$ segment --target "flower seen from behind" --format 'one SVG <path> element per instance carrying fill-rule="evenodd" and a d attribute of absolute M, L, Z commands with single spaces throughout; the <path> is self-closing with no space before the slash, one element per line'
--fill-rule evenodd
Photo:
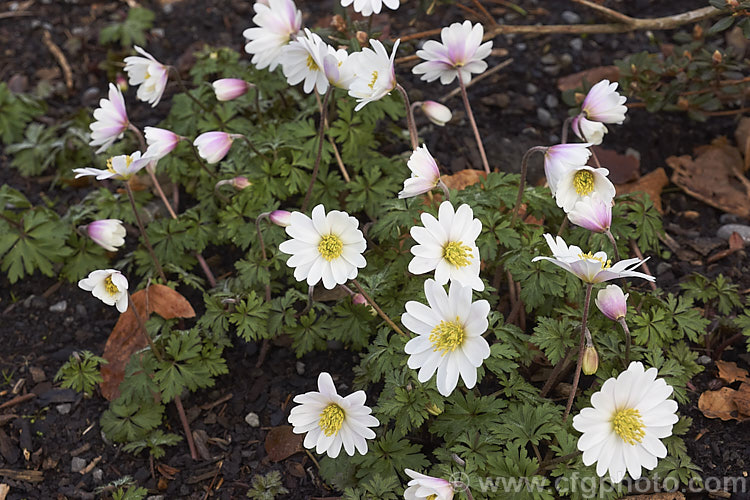
<path fill-rule="evenodd" d="M 630 294 L 624 294 L 621 288 L 617 285 L 611 284 L 598 292 L 595 302 L 600 311 L 607 317 L 614 321 L 618 321 L 625 317 L 627 313 L 627 299 Z"/>
<path fill-rule="evenodd" d="M 119 88 L 110 82 L 109 87 L 108 99 L 101 99 L 98 108 L 94 111 L 93 116 L 95 120 L 90 126 L 91 132 L 91 137 L 90 146 L 100 146 L 95 153 L 101 153 L 107 149 L 118 139 L 123 135 L 124 131 L 128 128 L 129 122 L 122 93 Z"/>
<path fill-rule="evenodd" d="M 398 198 L 407 198 L 420 195 L 430 191 L 437 186 L 440 179 L 440 173 L 437 165 L 434 159 L 425 146 L 421 146 L 412 153 L 407 163 L 407 165 L 411 172 L 411 177 L 404 181 L 404 189 L 398 193 Z"/>
<path fill-rule="evenodd" d="M 605 203 L 611 203 L 616 193 L 615 187 L 608 178 L 609 171 L 604 168 L 593 168 L 585 165 L 581 166 L 568 168 L 560 177 L 556 187 L 555 197 L 558 206 L 568 213 L 572 210 L 577 202 L 582 200 L 586 197 L 598 196 Z"/>
<path fill-rule="evenodd" d="M 387 6 L 390 10 L 397 10 L 401 0 L 341 0 L 341 6 L 346 7 L 353 4 L 354 11 L 359 13 L 366 17 L 380 13 L 383 5 Z"/>
<path fill-rule="evenodd" d="M 544 153 L 544 167 L 546 179 L 553 196 L 556 194 L 558 184 L 561 177 L 571 169 L 585 166 L 592 152 L 588 148 L 591 144 L 583 143 L 567 143 L 548 147 Z"/>
<path fill-rule="evenodd" d="M 595 121 L 589 120 L 582 114 L 573 118 L 571 122 L 571 126 L 575 134 L 581 139 L 592 145 L 598 145 L 602 143 L 604 135 L 609 131 L 603 123 Z"/>
<path fill-rule="evenodd" d="M 452 118 L 452 112 L 448 107 L 438 102 L 429 100 L 423 102 L 421 105 L 421 110 L 432 123 L 439 126 L 445 126 Z"/>
<path fill-rule="evenodd" d="M 627 108 L 624 104 L 628 98 L 621 96 L 616 90 L 618 86 L 617 82 L 611 83 L 606 79 L 600 81 L 591 88 L 582 102 L 582 113 L 587 119 L 598 122 L 622 124 L 625 118 Z"/>
<path fill-rule="evenodd" d="M 199 155 L 210 164 L 217 163 L 223 159 L 229 151 L 236 136 L 225 132 L 217 131 L 202 133 L 195 139 L 193 144 L 198 150 Z"/>
<path fill-rule="evenodd" d="M 378 100 L 391 92 L 397 85 L 394 68 L 394 59 L 401 39 L 395 41 L 390 57 L 381 42 L 377 40 L 369 40 L 372 48 L 365 48 L 361 51 L 350 55 L 352 72 L 355 76 L 352 80 L 349 89 L 349 95 L 356 98 L 358 103 L 354 111 L 358 111 L 370 102 Z"/>
<path fill-rule="evenodd" d="M 94 242 L 107 250 L 111 252 L 116 252 L 118 247 L 122 246 L 126 235 L 126 231 L 121 221 L 117 219 L 104 219 L 92 222 L 85 227 L 88 235 Z"/>
<path fill-rule="evenodd" d="M 82 279 L 78 282 L 78 286 L 85 291 L 90 291 L 95 297 L 99 299 L 107 305 L 115 305 L 120 313 L 124 313 L 128 307 L 128 281 L 118 270 L 111 269 L 92 271 L 87 278 Z"/>
<path fill-rule="evenodd" d="M 291 37 L 300 31 L 302 23 L 302 15 L 292 0 L 267 0 L 267 2 L 257 1 L 253 7 L 256 13 L 252 20 L 256 25 L 256 27 L 246 29 L 242 34 L 248 41 L 245 46 L 245 51 L 253 56 L 251 61 L 259 70 L 268 67 L 269 71 L 273 71 L 280 62 L 279 58 L 282 50 L 290 41 Z"/>
<path fill-rule="evenodd" d="M 299 36 L 282 49 L 280 59 L 284 75 L 291 86 L 303 82 L 303 91 L 309 94 L 315 89 L 321 94 L 325 93 L 329 86 L 329 81 L 324 70 L 324 61 L 326 56 L 333 52 L 333 48 L 328 45 L 316 34 L 305 28 L 303 36 Z"/>
<path fill-rule="evenodd" d="M 216 98 L 219 101 L 227 101 L 235 99 L 245 94 L 250 89 L 251 84 L 244 80 L 235 78 L 225 78 L 217 80 L 212 83 Z"/>
<path fill-rule="evenodd" d="M 596 463 L 596 472 L 601 478 L 608 472 L 612 481 L 619 484 L 627 471 L 634 480 L 640 479 L 642 467 L 652 471 L 656 466 L 659 458 L 667 456 L 667 449 L 660 440 L 671 435 L 673 426 L 678 420 L 676 413 L 678 406 L 675 401 L 668 399 L 673 390 L 663 379 L 657 379 L 657 369 L 652 367 L 646 370 L 641 362 L 632 362 L 629 367 L 616 378 L 611 378 L 604 382 L 600 391 L 591 396 L 591 407 L 584 408 L 573 420 L 573 427 L 583 434 L 576 445 L 583 453 L 583 463 L 588 466 Z"/>
<path fill-rule="evenodd" d="M 85 176 L 96 176 L 96 180 L 112 179 L 127 180 L 147 165 L 154 159 L 146 155 L 141 156 L 141 152 L 137 151 L 129 155 L 120 155 L 112 157 L 107 160 L 107 169 L 105 170 L 90 167 L 74 169 L 77 178 Z"/>
<path fill-rule="evenodd" d="M 355 450 L 364 455 L 368 448 L 366 440 L 374 438 L 375 434 L 371 427 L 377 427 L 380 422 L 371 414 L 372 410 L 365 405 L 366 395 L 364 391 L 357 391 L 345 397 L 339 395 L 329 373 L 321 372 L 318 378 L 318 391 L 311 391 L 297 396 L 292 400 L 299 405 L 291 409 L 288 420 L 296 434 L 306 433 L 303 444 L 307 449 L 313 449 L 320 454 L 325 453 L 332 458 L 336 458 L 343 447 L 348 456 L 354 456 Z"/>
<path fill-rule="evenodd" d="M 130 85 L 139 85 L 137 92 L 137 98 L 142 101 L 150 103 L 154 107 L 159 103 L 167 84 L 169 71 L 168 67 L 157 61 L 154 57 L 139 46 L 134 46 L 135 50 L 143 56 L 129 56 L 124 59 L 125 64 L 124 68 L 128 75 Z"/>
<path fill-rule="evenodd" d="M 182 137 L 168 130 L 154 127 L 145 127 L 144 132 L 145 138 L 148 146 L 145 155 L 150 157 L 156 162 L 171 152 L 177 145 Z"/>
<path fill-rule="evenodd" d="M 405 500 L 452 500 L 454 495 L 454 489 L 451 483 L 447 480 L 422 474 L 408 468 L 404 471 L 411 479 L 404 493 Z"/>

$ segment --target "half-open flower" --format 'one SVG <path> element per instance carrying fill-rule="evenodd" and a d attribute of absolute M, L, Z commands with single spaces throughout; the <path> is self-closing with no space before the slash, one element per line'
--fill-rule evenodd
<path fill-rule="evenodd" d="M 614 321 L 619 321 L 627 315 L 627 299 L 630 294 L 624 294 L 621 288 L 617 285 L 611 284 L 598 292 L 595 302 L 600 311 L 607 317 Z"/>
<path fill-rule="evenodd" d="M 199 155 L 209 164 L 213 164 L 222 160 L 229 151 L 236 136 L 225 132 L 217 131 L 202 133 L 195 139 L 193 144 L 198 150 Z"/>
<path fill-rule="evenodd" d="M 305 28 L 303 36 L 299 36 L 283 48 L 280 55 L 280 60 L 285 77 L 290 85 L 295 85 L 303 81 L 303 89 L 304 93 L 311 93 L 315 88 L 321 95 L 328 90 L 329 82 L 324 70 L 324 61 L 326 56 L 333 52 L 333 48 L 329 46 L 316 34 Z"/>
<path fill-rule="evenodd" d="M 594 232 L 604 232 L 610 230 L 612 219 L 612 201 L 607 202 L 600 197 L 597 193 L 593 193 L 592 196 L 587 196 L 576 202 L 573 208 L 567 214 L 571 223 Z"/>
<path fill-rule="evenodd" d="M 557 204 L 560 207 L 567 213 L 571 211 L 577 202 L 582 200 L 586 197 L 598 196 L 604 203 L 611 203 L 616 193 L 615 187 L 607 177 L 610 172 L 604 168 L 594 168 L 584 165 L 569 168 L 561 175 L 557 184 L 555 196 Z"/>
<path fill-rule="evenodd" d="M 587 119 L 582 113 L 571 120 L 571 126 L 576 136 L 592 145 L 598 145 L 602 143 L 604 135 L 609 131 L 603 123 Z"/>
<path fill-rule="evenodd" d="M 135 50 L 144 57 L 130 56 L 124 59 L 125 64 L 124 68 L 128 75 L 130 85 L 139 85 L 137 92 L 137 98 L 142 101 L 150 103 L 153 107 L 157 105 L 161 98 L 166 87 L 169 71 L 168 67 L 157 61 L 154 57 L 139 46 L 134 46 Z"/>
<path fill-rule="evenodd" d="M 394 68 L 394 59 L 401 39 L 395 41 L 390 57 L 381 42 L 377 40 L 370 40 L 370 44 L 374 49 L 366 48 L 349 56 L 352 61 L 352 70 L 355 75 L 349 87 L 349 95 L 356 98 L 358 103 L 355 108 L 356 112 L 370 102 L 378 100 L 391 92 L 397 85 Z"/>
<path fill-rule="evenodd" d="M 144 132 L 145 138 L 148 145 L 145 155 L 151 157 L 152 161 L 157 161 L 171 152 L 178 144 L 182 137 L 168 130 L 154 127 L 145 127 Z"/>
<path fill-rule="evenodd" d="M 126 232 L 121 220 L 116 219 L 105 219 L 92 222 L 85 226 L 87 234 L 94 242 L 111 252 L 116 252 L 118 247 L 122 246 L 125 240 Z"/>
<path fill-rule="evenodd" d="M 112 157 L 107 160 L 107 169 L 105 170 L 88 167 L 89 168 L 80 168 L 72 170 L 77 174 L 76 178 L 87 176 L 96 176 L 97 180 L 111 179 L 127 180 L 147 165 L 154 159 L 146 155 L 142 156 L 138 150 L 130 155 L 120 155 Z"/>
<path fill-rule="evenodd" d="M 610 83 L 610 81 L 605 79 L 600 81 L 591 88 L 582 102 L 582 113 L 590 120 L 598 122 L 622 124 L 625 118 L 627 108 L 624 104 L 628 98 L 619 94 L 616 90 L 618 86 L 617 82 Z"/>
<path fill-rule="evenodd" d="M 420 195 L 430 191 L 437 186 L 440 179 L 440 173 L 437 165 L 434 159 L 425 146 L 422 146 L 413 151 L 407 164 L 412 176 L 404 181 L 404 189 L 398 193 L 398 198 L 407 198 Z"/>
<path fill-rule="evenodd" d="M 394 10 L 398 9 L 401 0 L 341 0 L 341 6 L 346 7 L 353 4 L 354 11 L 359 13 L 363 16 L 367 17 L 373 14 L 380 14 L 383 5 L 387 6 L 390 9 Z"/>
<path fill-rule="evenodd" d="M 583 143 L 567 143 L 552 146 L 546 149 L 544 153 L 544 167 L 546 179 L 553 196 L 556 194 L 557 186 L 561 177 L 568 171 L 573 168 L 578 168 L 586 165 L 591 152 L 588 148 L 591 144 Z"/>
<path fill-rule="evenodd" d="M 85 291 L 90 291 L 95 297 L 99 299 L 107 305 L 115 305 L 120 313 L 124 313 L 128 307 L 128 281 L 120 272 L 114 269 L 92 271 L 87 278 L 82 279 L 78 282 L 78 286 Z"/>
<path fill-rule="evenodd" d="M 129 122 L 122 93 L 119 88 L 110 82 L 109 87 L 108 99 L 101 99 L 98 107 L 93 114 L 95 121 L 90 124 L 91 136 L 90 146 L 100 146 L 95 153 L 101 153 L 107 149 L 118 139 L 123 135 L 124 131 L 128 128 Z"/>
<path fill-rule="evenodd" d="M 452 113 L 449 107 L 435 101 L 428 100 L 421 103 L 421 110 L 432 123 L 439 126 L 445 126 L 452 118 Z"/>
<path fill-rule="evenodd" d="M 279 58 L 281 51 L 290 41 L 291 37 L 299 32 L 302 24 L 302 15 L 292 0 L 269 0 L 265 2 L 257 1 L 253 7 L 256 13 L 252 20 L 257 26 L 244 30 L 243 35 L 249 42 L 245 45 L 245 52 L 253 55 L 251 62 L 259 69 L 268 67 L 269 71 L 273 71 L 279 63 Z"/>
<path fill-rule="evenodd" d="M 245 80 L 234 78 L 225 78 L 214 81 L 212 84 L 215 94 L 217 100 L 222 101 L 227 101 L 235 99 L 245 94 L 249 90 L 252 85 Z"/>
<path fill-rule="evenodd" d="M 323 67 L 326 77 L 332 86 L 343 89 L 348 89 L 355 77 L 353 65 L 349 54 L 345 49 L 331 50 L 324 56 L 324 62 Z"/>
<path fill-rule="evenodd" d="M 454 495 L 454 489 L 451 483 L 447 480 L 422 474 L 408 468 L 404 471 L 411 479 L 404 493 L 405 500 L 452 500 Z"/>

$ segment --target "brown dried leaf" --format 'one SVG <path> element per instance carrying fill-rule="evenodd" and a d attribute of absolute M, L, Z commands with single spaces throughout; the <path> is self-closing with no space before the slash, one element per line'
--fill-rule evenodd
<path fill-rule="evenodd" d="M 718 370 L 718 376 L 727 383 L 730 384 L 736 381 L 750 382 L 750 378 L 746 369 L 738 367 L 737 363 L 719 360 L 716 363 Z"/>
<path fill-rule="evenodd" d="M 635 156 L 627 154 L 620 154 L 615 151 L 606 149 L 599 146 L 592 146 L 591 149 L 603 167 L 607 168 L 609 172 L 608 178 L 615 184 L 623 184 L 635 181 L 640 178 L 640 160 Z M 594 167 L 598 166 L 593 155 L 589 158 L 588 165 Z"/>
<path fill-rule="evenodd" d="M 279 426 L 271 429 L 267 434 L 264 445 L 269 458 L 273 462 L 277 462 L 285 459 L 298 452 L 303 451 L 302 445 L 303 439 L 303 435 L 294 433 L 291 426 Z"/>
<path fill-rule="evenodd" d="M 706 391 L 700 396 L 698 404 L 700 411 L 708 418 L 719 418 L 722 420 L 736 420 L 743 421 L 750 417 L 744 417 L 740 415 L 735 398 L 737 391 L 728 387 L 724 387 L 716 391 Z"/>
<path fill-rule="evenodd" d="M 750 117 L 743 117 L 740 121 L 735 133 L 735 139 L 739 149 L 744 157 L 744 171 L 750 170 Z"/>
<path fill-rule="evenodd" d="M 451 175 L 445 175 L 441 176 L 442 181 L 451 189 L 462 190 L 469 186 L 479 182 L 487 176 L 483 170 L 470 169 L 466 169 Z"/>
<path fill-rule="evenodd" d="M 741 416 L 742 416 L 746 419 L 750 418 L 750 383 L 743 382 L 741 385 L 739 390 L 735 393 L 734 398 L 734 402 Z"/>
<path fill-rule="evenodd" d="M 119 384 L 123 380 L 125 368 L 132 354 L 146 346 L 148 342 L 139 330 L 138 320 L 130 307 L 119 318 L 107 341 L 102 357 L 109 362 L 101 367 L 102 381 L 100 385 L 103 397 L 111 401 L 119 395 Z M 140 290 L 131 295 L 132 302 L 145 323 L 151 313 L 155 312 L 166 319 L 179 318 L 190 318 L 195 316 L 195 312 L 189 302 L 181 294 L 166 286 L 158 284 L 153 284 L 146 289 Z"/>
<path fill-rule="evenodd" d="M 586 70 L 559 78 L 557 81 L 557 87 L 562 92 L 582 87 L 584 77 L 588 83 L 592 85 L 604 79 L 607 79 L 615 82 L 619 80 L 619 69 L 615 66 L 603 66 Z"/>
<path fill-rule="evenodd" d="M 646 193 L 652 201 L 656 209 L 661 213 L 663 212 L 661 197 L 661 193 L 663 189 L 669 182 L 669 180 L 664 169 L 660 167 L 634 182 L 617 185 L 616 190 L 617 195 L 641 191 Z"/>

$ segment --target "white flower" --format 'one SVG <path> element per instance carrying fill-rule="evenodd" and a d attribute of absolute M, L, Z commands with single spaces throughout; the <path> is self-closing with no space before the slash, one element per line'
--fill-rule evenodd
<path fill-rule="evenodd" d="M 345 397 L 339 396 L 329 373 L 321 372 L 318 378 L 318 390 L 295 396 L 293 402 L 300 404 L 291 410 L 288 420 L 293 427 L 293 432 L 299 434 L 306 433 L 303 444 L 308 449 L 314 448 L 318 454 L 327 453 L 329 457 L 335 458 L 339 455 L 342 445 L 349 457 L 355 455 L 355 450 L 364 455 L 368 448 L 366 440 L 374 438 L 375 434 L 371 427 L 377 427 L 380 422 L 371 414 L 372 410 L 365 405 L 366 395 L 364 391 L 357 391 Z"/>
<path fill-rule="evenodd" d="M 570 212 L 578 201 L 582 200 L 586 197 L 596 195 L 605 203 L 611 203 L 616 193 L 615 187 L 607 177 L 609 171 L 604 168 L 594 168 L 585 165 L 569 168 L 560 177 L 557 184 L 555 196 L 557 205 L 563 209 L 566 213 Z"/>
<path fill-rule="evenodd" d="M 341 6 L 346 7 L 353 3 L 354 11 L 360 13 L 366 17 L 370 16 L 374 13 L 378 15 L 381 11 L 382 5 L 386 5 L 389 9 L 396 10 L 399 6 L 400 0 L 341 0 Z"/>
<path fill-rule="evenodd" d="M 590 120 L 598 122 L 622 124 L 625 118 L 627 108 L 624 104 L 628 98 L 620 95 L 617 91 L 618 82 L 611 83 L 607 80 L 602 80 L 593 86 L 589 91 L 582 104 L 582 113 Z"/>
<path fill-rule="evenodd" d="M 337 88 L 348 89 L 355 77 L 353 65 L 353 60 L 345 49 L 339 49 L 335 51 L 331 48 L 324 58 L 324 72 L 330 84 Z"/>
<path fill-rule="evenodd" d="M 154 127 L 145 127 L 144 132 L 145 137 L 148 147 L 145 156 L 149 156 L 153 161 L 157 161 L 165 156 L 173 150 L 182 138 L 178 135 L 168 130 Z"/>
<path fill-rule="evenodd" d="M 109 89 L 108 99 L 101 99 L 98 107 L 93 114 L 95 121 L 90 124 L 91 136 L 90 146 L 101 146 L 95 153 L 101 153 L 110 147 L 118 138 L 122 137 L 124 131 L 128 128 L 129 122 L 126 110 L 123 96 L 119 88 L 110 82 Z"/>
<path fill-rule="evenodd" d="M 607 317 L 614 321 L 618 321 L 626 316 L 627 312 L 627 299 L 630 294 L 624 294 L 622 290 L 619 286 L 612 284 L 603 289 L 599 290 L 595 302 L 600 311 Z"/>
<path fill-rule="evenodd" d="M 124 313 L 128 307 L 128 280 L 118 271 L 111 268 L 106 270 L 96 270 L 91 272 L 88 277 L 79 281 L 77 286 L 86 291 L 91 291 L 94 296 L 99 299 L 107 305 L 115 305 L 120 313 Z"/>
<path fill-rule="evenodd" d="M 87 234 L 94 242 L 111 252 L 116 252 L 118 247 L 122 246 L 126 235 L 126 231 L 120 220 L 116 219 L 105 219 L 95 221 L 85 226 Z"/>
<path fill-rule="evenodd" d="M 279 59 L 285 76 L 289 85 L 296 85 L 304 80 L 303 89 L 305 93 L 311 93 L 315 88 L 321 95 L 328 90 L 329 82 L 324 70 L 324 59 L 329 53 L 333 53 L 333 48 L 329 46 L 316 34 L 305 28 L 303 36 L 299 36 L 283 48 Z"/>
<path fill-rule="evenodd" d="M 452 119 L 452 111 L 446 106 L 437 102 L 428 100 L 423 102 L 421 105 L 421 109 L 427 118 L 434 124 L 442 127 Z"/>
<path fill-rule="evenodd" d="M 420 195 L 430 191 L 437 186 L 440 179 L 440 173 L 437 165 L 434 159 L 425 146 L 422 146 L 413 151 L 407 164 L 412 176 L 404 181 L 404 189 L 398 193 L 398 198 L 407 198 Z"/>
<path fill-rule="evenodd" d="M 249 41 L 245 46 L 245 51 L 249 54 L 254 54 L 251 61 L 259 70 L 268 67 L 269 71 L 273 71 L 279 63 L 279 57 L 284 46 L 289 43 L 291 36 L 299 32 L 302 24 L 302 15 L 292 0 L 269 0 L 265 4 L 259 1 L 254 4 L 255 15 L 252 20 L 258 27 L 246 29 L 242 35 Z"/>
<path fill-rule="evenodd" d="M 483 28 L 479 23 L 473 26 L 471 22 L 467 20 L 462 23 L 454 23 L 442 29 L 441 34 L 442 43 L 432 40 L 427 41 L 415 54 L 426 61 L 415 66 L 411 71 L 415 74 L 422 74 L 421 79 L 430 82 L 440 78 L 440 82 L 445 85 L 449 84 L 459 75 L 464 84 L 470 83 L 472 73 L 481 73 L 486 70 L 487 64 L 483 59 L 490 55 L 492 47 L 492 40 L 482 44 Z"/>
<path fill-rule="evenodd" d="M 579 247 L 572 245 L 569 248 L 561 236 L 554 238 L 549 234 L 544 235 L 554 257 L 538 256 L 531 261 L 547 260 L 577 276 L 587 283 L 598 283 L 619 278 L 639 277 L 651 281 L 655 281 L 655 277 L 633 270 L 648 259 L 641 260 L 637 258 L 622 260 L 612 265 L 605 252 L 601 251 L 594 254 L 583 252 Z"/>
<path fill-rule="evenodd" d="M 671 435 L 673 426 L 678 420 L 676 413 L 678 406 L 675 401 L 668 399 L 673 390 L 663 379 L 656 379 L 657 373 L 656 367 L 645 370 L 641 362 L 632 362 L 629 367 L 616 378 L 611 378 L 604 382 L 600 391 L 593 394 L 591 398 L 592 407 L 584 408 L 573 420 L 573 427 L 583 434 L 576 445 L 583 453 L 583 463 L 588 466 L 596 462 L 596 472 L 601 478 L 608 472 L 613 483 L 619 483 L 627 471 L 634 480 L 640 479 L 642 466 L 651 471 L 656 467 L 659 458 L 667 457 L 667 449 L 660 440 Z"/>
<path fill-rule="evenodd" d="M 394 59 L 401 39 L 395 41 L 390 57 L 381 42 L 377 40 L 370 40 L 370 44 L 374 49 L 366 48 L 349 56 L 352 60 L 352 70 L 355 75 L 349 88 L 349 95 L 356 98 L 358 103 L 355 108 L 356 112 L 370 102 L 378 100 L 391 92 L 397 85 L 394 68 Z"/>
<path fill-rule="evenodd" d="M 562 175 L 572 168 L 577 168 L 586 165 L 591 152 L 588 148 L 591 144 L 583 143 L 567 143 L 548 147 L 544 153 L 544 168 L 547 181 L 553 196 L 556 194 L 557 186 Z"/>
<path fill-rule="evenodd" d="M 366 241 L 358 227 L 358 220 L 345 212 L 333 210 L 326 215 L 323 205 L 318 205 L 312 209 L 312 219 L 301 212 L 292 212 L 290 219 L 290 224 L 284 229 L 292 239 L 282 242 L 279 246 L 280 251 L 292 256 L 286 261 L 289 266 L 295 268 L 294 277 L 299 281 L 306 280 L 309 286 L 313 286 L 322 280 L 325 288 L 332 289 L 338 284 L 343 284 L 357 276 L 359 268 L 366 267 L 366 261 L 362 254 L 366 248 Z"/>
<path fill-rule="evenodd" d="M 140 85 L 137 91 L 137 98 L 142 101 L 150 103 L 154 107 L 158 104 L 166 87 L 169 71 L 168 67 L 160 63 L 150 54 L 138 46 L 134 46 L 135 50 L 145 57 L 133 56 L 129 56 L 124 59 L 125 64 L 124 68 L 128 75 L 130 85 Z"/>
<path fill-rule="evenodd" d="M 598 145 L 602 143 L 604 135 L 609 131 L 603 123 L 589 120 L 581 114 L 574 117 L 571 123 L 571 126 L 577 136 L 581 139 L 593 145 Z"/>
<path fill-rule="evenodd" d="M 406 313 L 402 315 L 401 320 L 405 327 L 418 335 L 405 344 L 405 352 L 410 355 L 407 363 L 410 369 L 419 369 L 418 380 L 423 383 L 430 379 L 437 369 L 437 389 L 444 396 L 449 396 L 455 388 L 460 375 L 468 389 L 474 388 L 477 377 L 476 370 L 490 354 L 489 345 L 482 335 L 488 328 L 487 316 L 490 309 L 489 302 L 485 300 L 472 302 L 472 289 L 451 281 L 448 295 L 442 285 L 431 279 L 426 279 L 424 287 L 429 307 L 415 301 L 406 302 Z"/>
<path fill-rule="evenodd" d="M 597 193 L 593 193 L 592 196 L 587 196 L 576 202 L 574 206 L 567 214 L 570 221 L 574 224 L 594 232 L 605 232 L 610 229 L 612 220 L 612 202 L 603 200 Z"/>
<path fill-rule="evenodd" d="M 141 153 L 137 151 L 129 155 L 120 155 L 112 157 L 107 160 L 107 170 L 92 168 L 78 168 L 73 171 L 77 173 L 76 178 L 87 176 L 96 176 L 97 181 L 112 178 L 120 180 L 127 180 L 147 165 L 154 159 L 146 155 L 141 158 Z"/>
<path fill-rule="evenodd" d="M 232 145 L 234 139 L 237 135 L 219 131 L 214 131 L 201 134 L 194 141 L 194 145 L 198 150 L 199 155 L 210 164 L 217 163 L 226 156 Z"/>
<path fill-rule="evenodd" d="M 235 99 L 247 93 L 247 92 L 252 85 L 245 81 L 245 80 L 233 78 L 226 78 L 217 80 L 212 83 L 217 101 L 227 101 Z"/>
<path fill-rule="evenodd" d="M 414 256 L 407 267 L 412 274 L 421 274 L 435 270 L 435 279 L 440 286 L 453 279 L 463 286 L 468 286 L 480 292 L 484 289 L 484 284 L 479 276 L 480 266 L 479 250 L 476 246 L 475 241 L 482 229 L 481 221 L 473 217 L 473 211 L 469 205 L 463 204 L 455 211 L 450 201 L 443 201 L 439 207 L 438 219 L 427 213 L 421 213 L 421 220 L 425 227 L 413 226 L 410 231 L 411 236 L 419 244 L 412 246 L 411 252 Z"/>
<path fill-rule="evenodd" d="M 405 472 L 411 479 L 404 493 L 405 500 L 452 500 L 454 495 L 454 490 L 452 484 L 447 480 L 421 474 L 413 470 L 406 468 Z"/>

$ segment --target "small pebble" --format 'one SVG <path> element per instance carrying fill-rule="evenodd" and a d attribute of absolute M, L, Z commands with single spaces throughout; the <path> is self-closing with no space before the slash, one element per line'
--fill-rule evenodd
<path fill-rule="evenodd" d="M 558 98 L 555 96 L 551 94 L 550 94 L 546 96 L 545 101 L 545 105 L 549 108 L 555 108 L 558 106 L 559 102 Z"/>
<path fill-rule="evenodd" d="M 523 43 L 519 43 L 515 45 L 516 49 L 520 51 L 525 51 L 527 48 L 527 44 Z"/>
<path fill-rule="evenodd" d="M 146 500 L 164 500 L 166 496 L 162 495 L 151 495 L 146 498 Z"/>
<path fill-rule="evenodd" d="M 567 53 L 563 53 L 559 58 L 559 61 L 561 65 L 561 66 L 566 67 L 571 65 L 573 61 L 573 56 Z"/>
<path fill-rule="evenodd" d="M 570 11 L 566 10 L 561 13 L 561 16 L 564 21 L 569 24 L 578 24 L 581 22 L 581 18 L 577 13 Z"/>
<path fill-rule="evenodd" d="M 76 473 L 80 472 L 81 471 L 85 468 L 87 464 L 86 460 L 80 457 L 73 457 L 71 463 L 71 472 Z"/>
<path fill-rule="evenodd" d="M 698 364 L 705 365 L 709 365 L 712 361 L 711 357 L 707 355 L 702 355 L 698 357 L 697 362 Z"/>
<path fill-rule="evenodd" d="M 93 478 L 97 483 L 101 483 L 103 479 L 103 470 L 99 468 L 96 468 L 92 473 Z"/>
<path fill-rule="evenodd" d="M 557 76 L 560 72 L 561 68 L 560 65 L 552 65 L 550 66 L 544 66 L 543 68 L 543 72 L 551 76 Z"/>
<path fill-rule="evenodd" d="M 60 404 L 55 407 L 58 413 L 62 415 L 66 415 L 70 413 L 72 406 L 70 403 L 62 403 L 64 404 Z"/>
<path fill-rule="evenodd" d="M 299 361 L 297 361 L 295 366 L 297 374 L 301 376 L 302 375 L 304 375 L 305 371 L 305 365 L 303 362 Z"/>
<path fill-rule="evenodd" d="M 583 48 L 583 40 L 580 38 L 573 38 L 569 43 L 570 47 L 575 51 L 581 51 Z"/>
<path fill-rule="evenodd" d="M 551 113 L 547 110 L 543 108 L 537 108 L 537 117 L 540 121 L 541 125 L 547 127 L 552 126 L 552 117 Z"/>
<path fill-rule="evenodd" d="M 64 312 L 67 308 L 67 302 L 65 299 L 54 304 L 49 307 L 49 311 L 59 313 Z"/>
<path fill-rule="evenodd" d="M 540 62 L 545 65 L 550 65 L 554 64 L 558 61 L 557 60 L 554 54 L 550 53 L 546 54 L 540 58 Z"/>
<path fill-rule="evenodd" d="M 260 425 L 260 421 L 259 417 L 256 413 L 252 412 L 249 412 L 245 417 L 245 422 L 252 427 L 259 427 Z"/>
<path fill-rule="evenodd" d="M 82 304 L 77 304 L 75 310 L 76 315 L 82 317 L 84 317 L 88 315 L 86 307 Z"/>
<path fill-rule="evenodd" d="M 526 88 L 526 93 L 530 95 L 535 95 L 538 91 L 538 87 L 532 83 L 527 83 Z"/>
<path fill-rule="evenodd" d="M 745 243 L 750 243 L 750 226 L 739 224 L 727 224 L 720 227 L 717 232 L 717 236 L 726 240 L 730 238 L 731 234 L 735 232 L 738 233 Z"/>
<path fill-rule="evenodd" d="M 672 266 L 672 265 L 666 262 L 660 262 L 656 267 L 656 275 L 659 276 L 671 270 Z"/>

